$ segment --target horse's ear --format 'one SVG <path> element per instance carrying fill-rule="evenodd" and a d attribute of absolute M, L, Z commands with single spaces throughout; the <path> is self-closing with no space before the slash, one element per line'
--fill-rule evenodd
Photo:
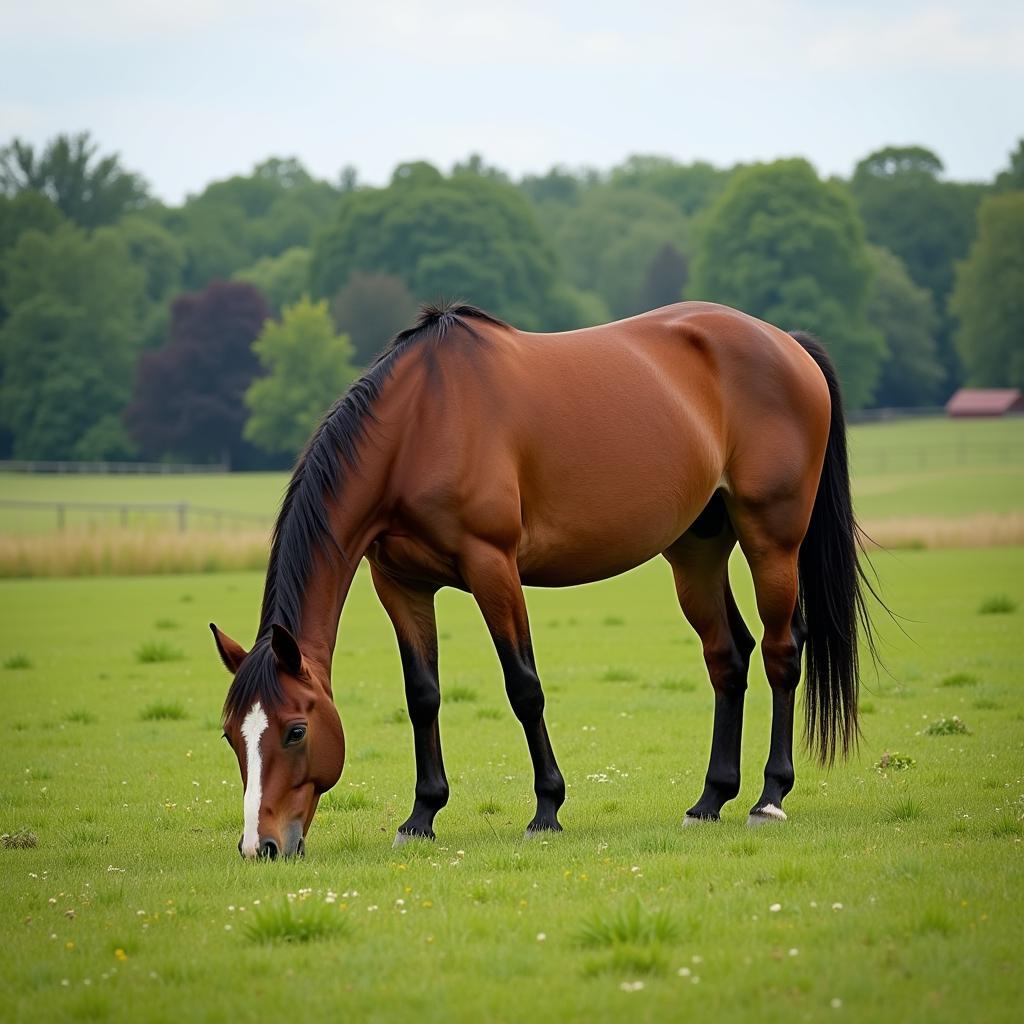
<path fill-rule="evenodd" d="M 234 675 L 248 653 L 236 642 L 217 628 L 215 624 L 210 623 L 210 629 L 213 634 L 219 655 L 226 668 Z"/>
<path fill-rule="evenodd" d="M 271 647 L 277 661 L 280 666 L 292 676 L 298 676 L 301 670 L 302 658 L 298 643 L 290 631 L 282 625 L 275 623 L 272 627 Z"/>

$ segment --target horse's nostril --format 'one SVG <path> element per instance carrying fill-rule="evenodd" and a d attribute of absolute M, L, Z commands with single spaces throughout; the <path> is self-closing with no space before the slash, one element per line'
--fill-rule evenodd
<path fill-rule="evenodd" d="M 304 838 L 300 838 L 296 850 L 296 855 L 300 857 L 305 857 L 306 848 Z"/>
<path fill-rule="evenodd" d="M 279 849 L 276 842 L 272 839 L 268 838 L 261 841 L 258 853 L 260 857 L 272 860 L 276 859 L 279 853 Z"/>
<path fill-rule="evenodd" d="M 237 847 L 239 853 L 244 859 L 245 855 L 242 848 L 242 839 L 240 838 L 238 842 Z"/>

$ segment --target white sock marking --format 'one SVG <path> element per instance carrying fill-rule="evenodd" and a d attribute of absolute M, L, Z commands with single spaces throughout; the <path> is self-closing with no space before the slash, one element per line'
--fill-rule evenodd
<path fill-rule="evenodd" d="M 258 824 L 260 807 L 262 800 L 262 760 L 260 748 L 261 737 L 268 727 L 268 720 L 260 702 L 256 702 L 246 716 L 241 729 L 246 748 L 246 760 L 247 776 L 243 802 L 244 814 L 244 827 L 241 850 L 244 856 L 249 857 L 257 856 L 259 844 Z"/>

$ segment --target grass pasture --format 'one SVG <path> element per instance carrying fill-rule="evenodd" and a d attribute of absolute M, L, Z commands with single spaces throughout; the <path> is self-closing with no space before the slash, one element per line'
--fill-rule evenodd
<path fill-rule="evenodd" d="M 548 1021 L 629 1019 L 991 1021 L 1015 1019 L 1020 999 L 1024 695 L 1020 688 L 1021 610 L 979 611 L 996 594 L 1021 603 L 1022 553 L 1016 550 L 903 551 L 877 559 L 888 599 L 909 617 L 910 639 L 884 624 L 889 674 L 865 683 L 862 753 L 830 774 L 801 761 L 787 825 L 750 832 L 744 824 L 767 750 L 769 698 L 759 664 L 752 675 L 746 720 L 743 791 L 720 824 L 683 830 L 678 820 L 699 791 L 710 737 L 711 699 L 696 641 L 678 616 L 667 571 L 656 563 L 608 583 L 567 591 L 533 591 L 529 596 L 553 742 L 569 784 L 563 835 L 524 843 L 521 830 L 532 813 L 531 777 L 523 737 L 504 700 L 495 657 L 470 599 L 452 592 L 440 595 L 443 685 L 462 698 L 445 702 L 441 720 L 453 800 L 437 819 L 439 841 L 390 849 L 391 838 L 412 800 L 413 760 L 394 638 L 362 572 L 344 615 L 334 677 L 351 754 L 341 783 L 322 803 L 303 863 L 242 864 L 234 848 L 241 828 L 241 790 L 235 760 L 220 737 L 218 714 L 226 683 L 205 625 L 211 617 L 238 638 L 249 638 L 262 585 L 258 573 L 1 582 L 0 662 L 5 705 L 0 770 L 0 936 L 0 1018 L 8 1020 L 242 1020 L 308 1015 L 310 1019 Z M 930 726 L 956 717 L 968 731 L 931 733 Z M 750 587 L 737 570 L 739 599 L 750 618 Z"/>
<path fill-rule="evenodd" d="M 745 812 L 758 794 L 768 742 L 770 694 L 756 659 L 746 705 L 742 792 L 717 825 L 680 829 L 679 819 L 700 792 L 711 734 L 712 700 L 697 641 L 678 613 L 667 568 L 656 562 L 605 584 L 528 595 L 553 744 L 569 786 L 561 835 L 525 842 L 521 831 L 533 813 L 532 778 L 521 730 L 506 704 L 495 655 L 472 600 L 452 591 L 440 594 L 442 732 L 453 799 L 437 819 L 438 842 L 389 845 L 412 800 L 413 754 L 394 637 L 362 571 L 342 617 L 334 677 L 350 755 L 340 784 L 322 800 L 304 862 L 243 864 L 235 851 L 243 813 L 237 763 L 220 736 L 219 712 L 227 682 L 206 627 L 211 618 L 243 643 L 251 638 L 263 585 L 258 567 L 266 553 L 261 529 L 177 530 L 170 524 L 73 521 L 59 534 L 52 515 L 0 507 L 0 577 L 0 596 L 0 685 L 5 700 L 0 747 L 0 1021 L 325 1019 L 451 1021 L 913 1021 L 1016 1020 L 1024 993 L 1019 952 L 1024 944 L 1024 691 L 1020 688 L 1024 597 L 1024 419 L 989 423 L 910 422 L 854 427 L 851 436 L 858 512 L 872 533 L 898 549 L 874 554 L 883 590 L 909 635 L 880 615 L 886 672 L 864 675 L 861 753 L 829 773 L 800 759 L 787 824 L 748 831 Z M 270 518 L 285 479 L 279 473 L 224 477 L 0 477 L 0 498 L 43 501 L 185 502 Z M 746 566 L 734 562 L 734 586 L 746 619 L 758 634 Z"/>

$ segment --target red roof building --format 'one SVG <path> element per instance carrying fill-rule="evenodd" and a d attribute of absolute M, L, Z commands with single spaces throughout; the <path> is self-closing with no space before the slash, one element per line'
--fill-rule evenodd
<path fill-rule="evenodd" d="M 979 417 L 999 417 L 1010 414 L 1024 414 L 1024 395 L 1021 390 L 1012 388 L 990 389 L 961 388 L 950 398 L 945 407 L 947 415 L 954 418 Z"/>

